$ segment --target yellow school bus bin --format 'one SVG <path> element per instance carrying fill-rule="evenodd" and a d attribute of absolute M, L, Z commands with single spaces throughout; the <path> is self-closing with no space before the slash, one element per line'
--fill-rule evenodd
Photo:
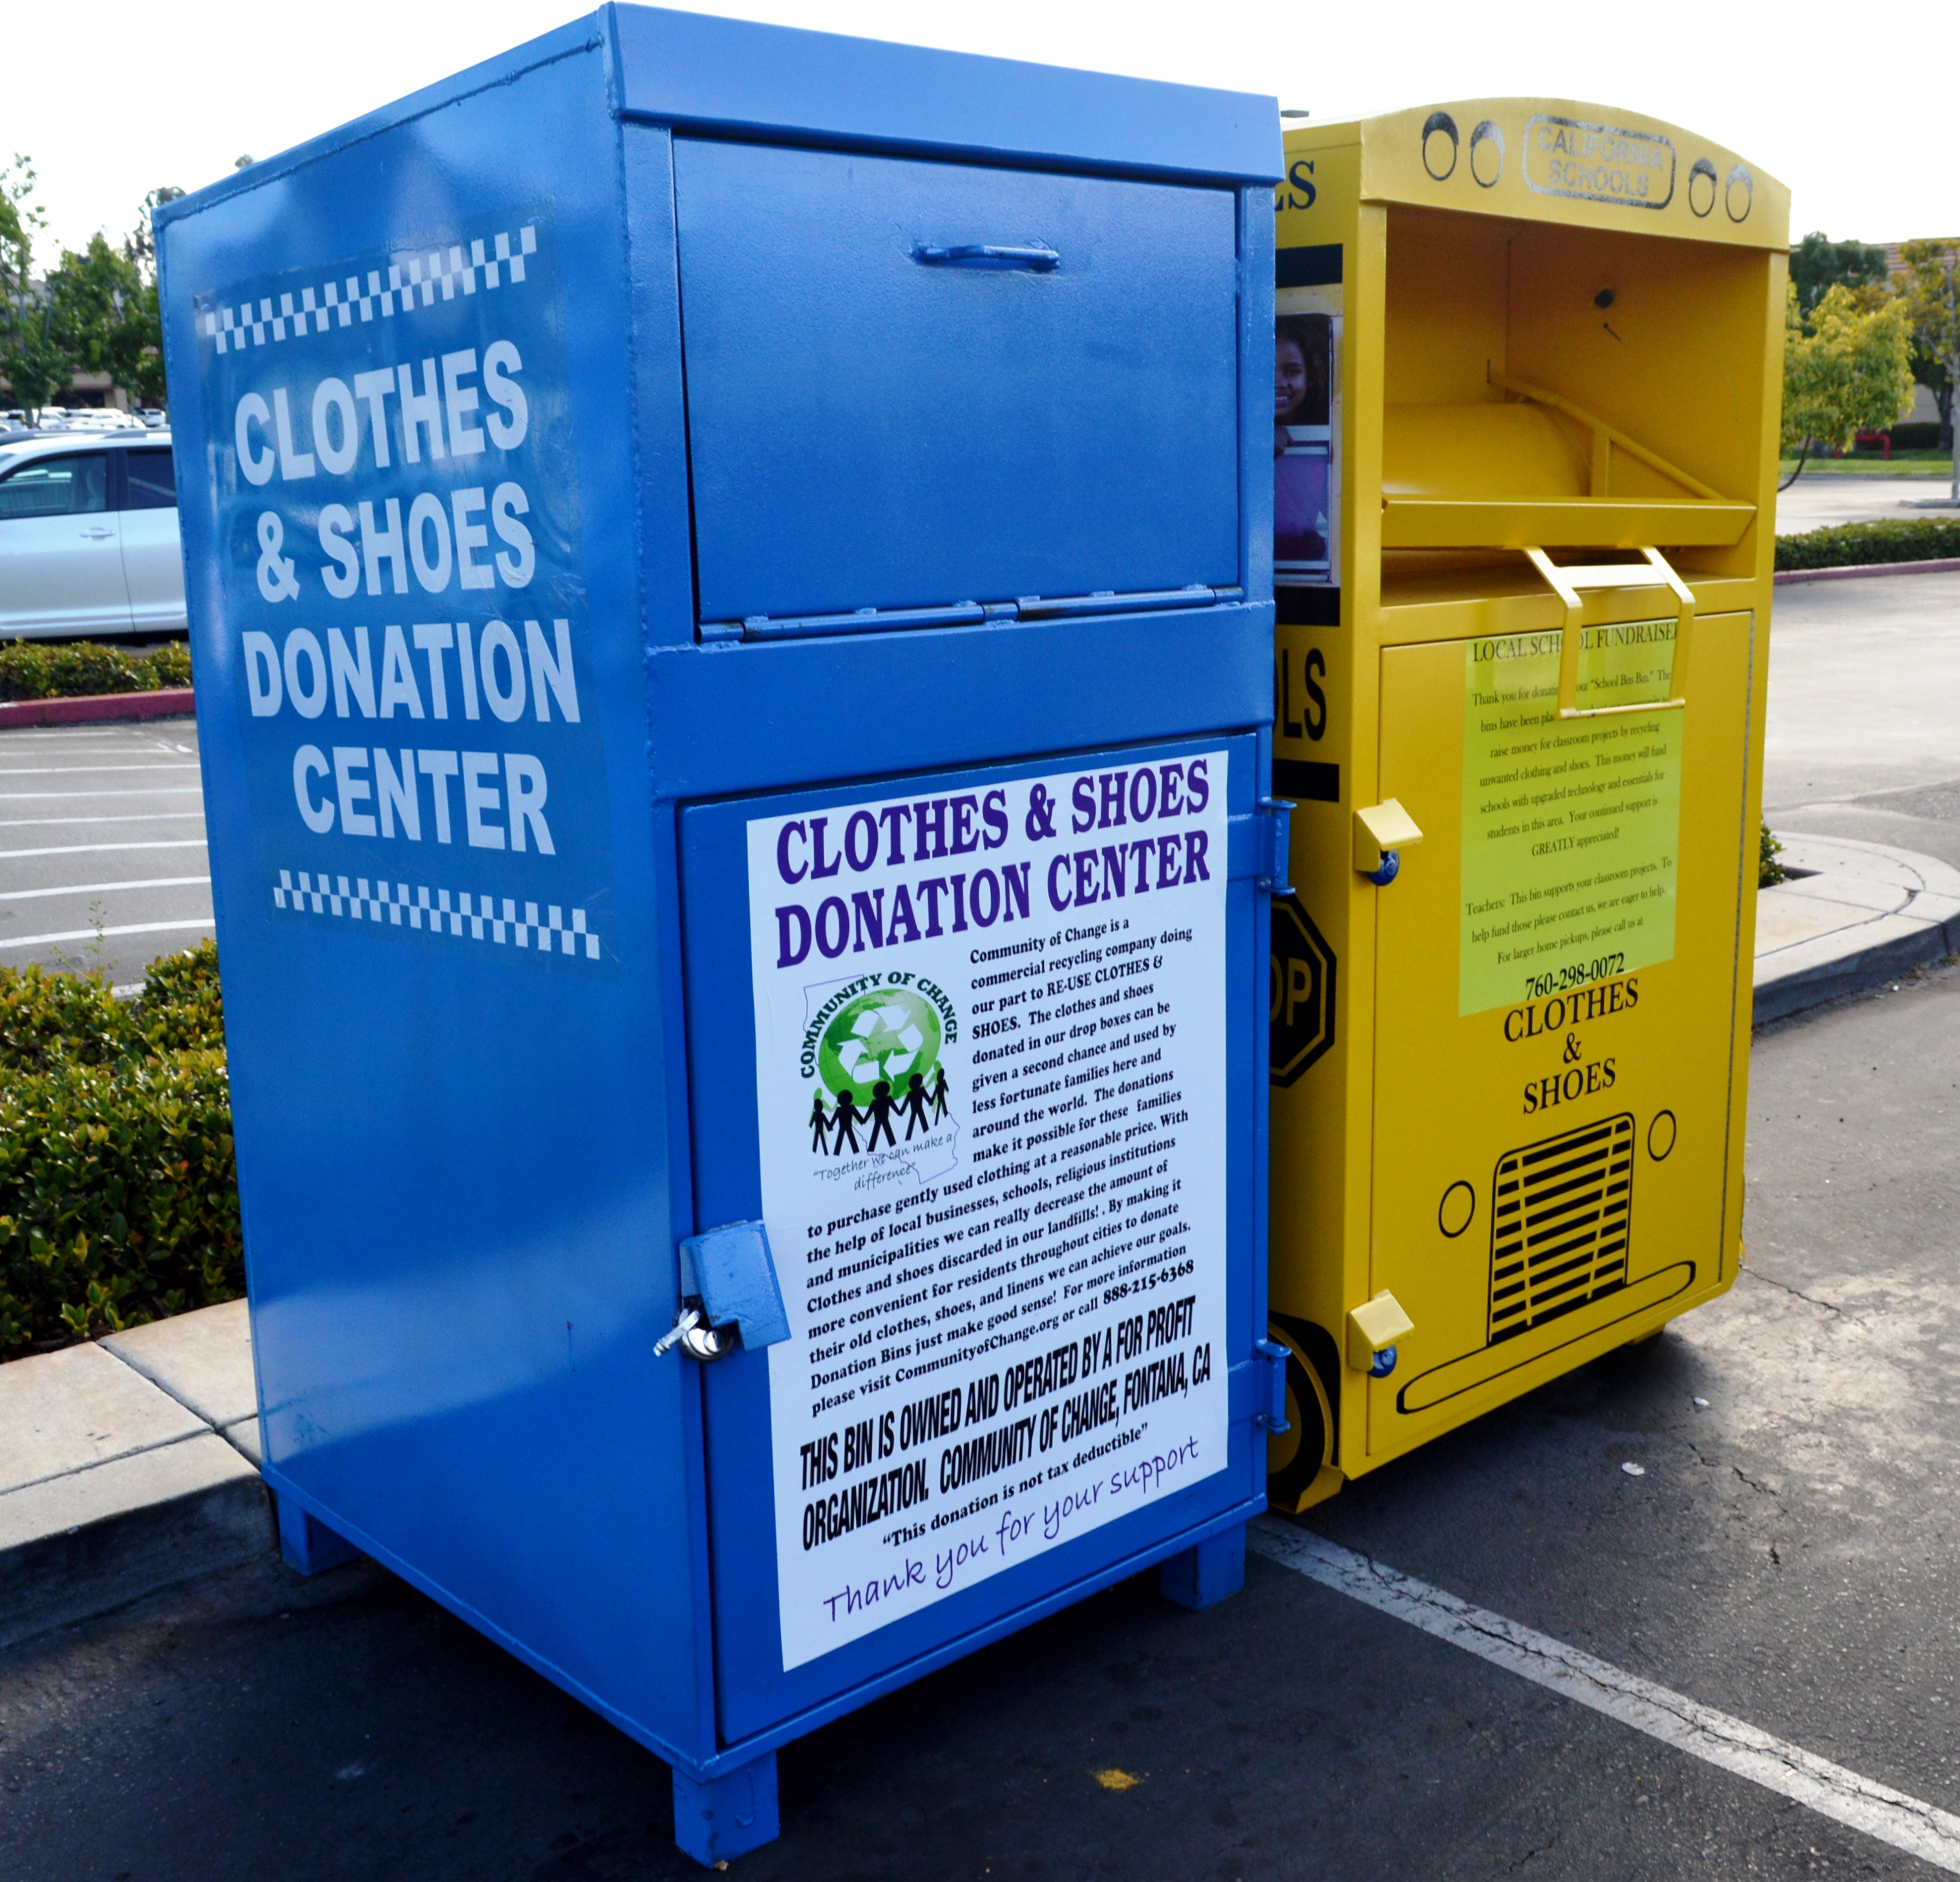
<path fill-rule="evenodd" d="M 1641 1339 L 1732 1284 L 1742 1256 L 1742 1158 L 1788 216 L 1785 188 L 1698 134 L 1618 108 L 1552 100 L 1489 100 L 1287 129 L 1278 222 L 1275 404 L 1275 791 L 1293 801 L 1290 895 L 1274 904 L 1270 1291 L 1274 1336 L 1290 1349 L 1290 1431 L 1270 1441 L 1271 1500 L 1289 1510 L 1615 1346 Z"/>

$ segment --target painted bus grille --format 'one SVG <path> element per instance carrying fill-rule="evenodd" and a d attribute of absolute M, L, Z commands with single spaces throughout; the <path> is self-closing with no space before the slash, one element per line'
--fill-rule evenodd
<path fill-rule="evenodd" d="M 1568 1312 L 1619 1288 L 1625 1283 L 1631 1208 L 1634 1119 L 1624 1113 L 1506 1154 L 1498 1161 L 1494 1179 L 1488 1339 L 1494 1343 Z"/>

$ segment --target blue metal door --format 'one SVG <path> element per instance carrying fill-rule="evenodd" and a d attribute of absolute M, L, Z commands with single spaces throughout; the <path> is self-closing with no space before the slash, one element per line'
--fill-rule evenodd
<path fill-rule="evenodd" d="M 793 1330 L 790 1341 L 703 1367 L 718 1721 L 724 1744 L 815 1719 L 1255 1511 L 1264 1478 L 1249 1363 L 1264 1293 L 1253 1271 L 1259 1011 L 1265 963 L 1255 919 L 1255 740 L 1240 734 L 686 808 L 681 822 L 694 1189 L 699 1228 L 764 1218 Z"/>
<path fill-rule="evenodd" d="M 1231 190 L 677 139 L 673 157 L 699 607 L 703 622 L 1231 584 L 1239 581 L 1236 199 Z"/>

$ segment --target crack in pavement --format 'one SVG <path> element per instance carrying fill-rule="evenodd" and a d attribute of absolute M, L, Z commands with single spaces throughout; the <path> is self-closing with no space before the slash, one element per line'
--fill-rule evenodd
<path fill-rule="evenodd" d="M 1742 1277 L 1755 1279 L 1859 1326 L 1862 1330 L 1869 1330 L 1868 1323 L 1847 1309 L 1807 1294 L 1792 1285 L 1772 1277 L 1753 1264 L 1746 1264 L 1739 1270 Z"/>

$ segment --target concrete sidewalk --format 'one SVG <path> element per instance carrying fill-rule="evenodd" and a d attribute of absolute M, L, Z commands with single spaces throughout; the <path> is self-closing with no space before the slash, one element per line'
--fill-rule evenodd
<path fill-rule="evenodd" d="M 269 1498 L 259 1478 L 256 1401 L 246 1303 L 242 1300 L 0 1367 L 0 1646 L 105 1610 L 158 1589 L 258 1556 L 275 1544 Z"/>
<path fill-rule="evenodd" d="M 0 1368 L 0 1647 L 267 1553 L 278 1546 L 270 1499 L 258 1476 L 259 1430 L 247 1307 L 242 1300 Z M 1758 894 L 1754 1016 L 1758 1024 L 1883 982 L 1960 948 L 1960 871 L 1914 852 L 1841 839 L 1783 834 L 1783 861 L 1796 879 Z"/>
<path fill-rule="evenodd" d="M 1778 833 L 1783 849 L 1780 860 L 1793 879 L 1758 893 L 1754 979 L 1754 1021 L 1758 1025 L 1876 985 L 1960 951 L 1960 871 L 1933 858 L 1898 848 L 1841 838 Z"/>

